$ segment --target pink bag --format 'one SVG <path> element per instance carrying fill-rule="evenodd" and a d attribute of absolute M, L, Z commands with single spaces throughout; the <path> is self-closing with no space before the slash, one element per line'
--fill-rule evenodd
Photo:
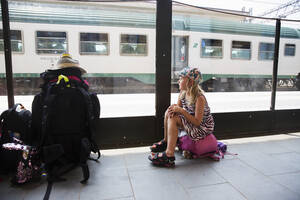
<path fill-rule="evenodd" d="M 214 155 L 218 150 L 217 143 L 218 143 L 214 135 L 212 134 L 207 135 L 204 139 L 196 141 L 194 141 L 189 137 L 191 136 L 186 135 L 179 138 L 178 148 L 181 150 L 186 150 L 191 152 L 192 153 L 194 158 L 210 156 Z"/>

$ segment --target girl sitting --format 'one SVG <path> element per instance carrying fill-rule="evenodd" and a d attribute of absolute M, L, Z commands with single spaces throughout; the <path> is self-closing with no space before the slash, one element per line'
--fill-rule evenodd
<path fill-rule="evenodd" d="M 190 69 L 186 68 L 180 72 L 179 86 L 180 92 L 177 104 L 170 105 L 165 113 L 164 124 L 164 138 L 159 142 L 153 144 L 150 148 L 152 153 L 149 157 L 149 159 L 153 164 L 167 167 L 171 167 L 175 166 L 175 158 L 174 154 L 177 141 L 179 141 L 179 149 L 188 151 L 198 157 L 209 152 L 216 152 L 217 148 L 217 141 L 212 133 L 214 129 L 214 121 L 207 102 L 202 90 L 199 85 L 201 81 L 201 74 L 197 68 Z M 183 130 L 188 134 L 178 139 L 178 131 Z"/>

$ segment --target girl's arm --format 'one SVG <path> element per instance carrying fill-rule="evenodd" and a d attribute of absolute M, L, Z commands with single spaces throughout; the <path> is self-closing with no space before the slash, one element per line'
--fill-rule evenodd
<path fill-rule="evenodd" d="M 177 104 L 174 104 L 168 107 L 167 111 L 169 116 L 172 117 L 174 116 L 174 111 L 172 109 L 173 107 L 178 106 L 182 108 L 182 104 L 180 99 L 181 93 L 180 93 L 178 97 Z"/>
<path fill-rule="evenodd" d="M 193 125 L 198 126 L 201 124 L 203 117 L 204 112 L 205 98 L 203 96 L 199 96 L 196 101 L 195 108 L 195 116 L 191 115 L 185 110 L 181 107 L 177 106 L 175 106 L 172 108 L 171 108 L 173 112 L 177 113 L 181 113 L 185 118 L 193 124 Z"/>
<path fill-rule="evenodd" d="M 195 125 L 198 126 L 199 126 L 203 120 L 204 110 L 204 108 L 206 101 L 205 97 L 201 95 L 202 96 L 197 97 L 197 99 L 195 107 L 195 115 L 196 123 L 191 122 Z"/>

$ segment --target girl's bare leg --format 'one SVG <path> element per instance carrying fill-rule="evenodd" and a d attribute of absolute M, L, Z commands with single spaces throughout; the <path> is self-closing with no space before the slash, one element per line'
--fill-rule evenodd
<path fill-rule="evenodd" d="M 168 133 L 167 135 L 168 129 L 168 119 L 169 117 L 168 113 L 168 109 L 165 113 L 164 120 L 164 141 L 167 141 L 168 137 Z"/>
<path fill-rule="evenodd" d="M 166 153 L 168 157 L 174 156 L 175 149 L 177 141 L 178 135 L 178 128 L 181 127 L 182 127 L 182 123 L 179 117 L 180 116 L 173 116 L 172 118 L 168 118 L 167 125 L 167 139 L 168 137 L 167 144 L 167 148 Z"/>

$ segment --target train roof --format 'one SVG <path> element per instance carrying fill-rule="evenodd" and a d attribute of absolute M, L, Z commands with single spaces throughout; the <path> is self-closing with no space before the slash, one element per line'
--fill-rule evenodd
<path fill-rule="evenodd" d="M 86 25 L 124 27 L 147 28 L 155 28 L 156 18 L 154 10 L 150 8 L 143 10 L 135 8 L 134 12 L 127 7 L 126 10 L 107 7 L 99 7 L 86 4 L 81 5 L 79 4 L 61 3 L 55 4 L 47 2 L 23 1 L 9 1 L 9 9 L 10 21 L 15 22 L 40 23 L 61 24 Z M 188 14 L 177 12 L 173 12 L 172 26 L 174 30 L 205 32 L 219 33 L 236 34 L 261 36 L 270 37 L 274 37 L 275 33 L 275 26 L 251 23 L 247 23 L 242 21 L 226 20 L 221 20 L 204 15 L 198 15 L 194 13 Z M 281 27 L 281 37 L 288 38 L 300 38 L 300 31 L 296 29 L 287 27 Z"/>

